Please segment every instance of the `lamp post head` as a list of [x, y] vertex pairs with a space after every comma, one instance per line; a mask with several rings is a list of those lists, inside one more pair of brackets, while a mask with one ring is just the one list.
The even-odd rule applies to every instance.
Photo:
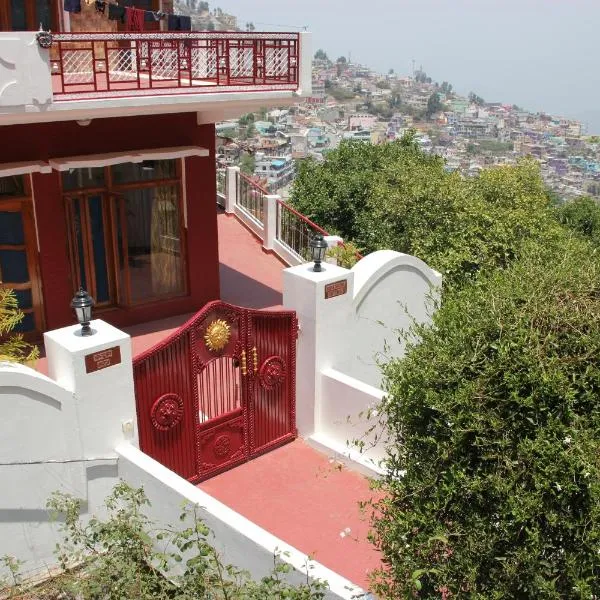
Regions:
[[92, 308], [95, 304], [93, 298], [82, 288], [80, 288], [71, 301], [71, 306], [74, 310], [78, 321], [82, 327], [81, 332], [81, 336], [90, 336], [94, 333], [90, 326], [92, 312]]
[[319, 233], [312, 237], [309, 243], [311, 250], [311, 256], [314, 263], [313, 272], [320, 272], [323, 270], [321, 264], [324, 260], [328, 245], [324, 238], [322, 234]]

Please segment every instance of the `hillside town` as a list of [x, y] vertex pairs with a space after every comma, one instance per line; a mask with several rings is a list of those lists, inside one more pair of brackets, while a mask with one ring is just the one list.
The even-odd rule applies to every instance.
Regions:
[[515, 105], [487, 101], [472, 92], [466, 97], [456, 93], [450, 83], [432, 81], [422, 68], [414, 69], [411, 75], [399, 75], [391, 69], [385, 76], [342, 56], [333, 62], [323, 50], [318, 50], [313, 59], [312, 96], [289, 108], [248, 114], [238, 119], [217, 124], [217, 152], [220, 167], [239, 165], [242, 171], [256, 178], [270, 191], [286, 196], [294, 176], [296, 161], [310, 157], [318, 161], [345, 139], [381, 144], [398, 139], [410, 129], [415, 131], [417, 141], [425, 151], [444, 157], [448, 171], [459, 171], [466, 176], [475, 176], [486, 166], [515, 164], [521, 157], [532, 156], [540, 162], [543, 178], [556, 197], [563, 200], [585, 195], [600, 198], [600, 136], [587, 136], [581, 122], [544, 113], [530, 112]]

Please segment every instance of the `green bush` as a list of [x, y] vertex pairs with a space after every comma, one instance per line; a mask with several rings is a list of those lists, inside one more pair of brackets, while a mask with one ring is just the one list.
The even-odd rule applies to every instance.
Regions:
[[556, 208], [555, 212], [558, 219], [562, 224], [588, 239], [597, 246], [600, 246], [600, 204], [595, 200], [589, 197], [581, 197], [566, 203]]
[[384, 367], [388, 395], [382, 406], [391, 440], [387, 475], [380, 484], [387, 496], [378, 504], [379, 514], [374, 523], [374, 539], [385, 557], [386, 568], [381, 572], [376, 590], [386, 598], [465, 598], [478, 600], [600, 598], [600, 257], [586, 241], [566, 235], [542, 244], [528, 243], [510, 267], [479, 277], [476, 282], [447, 294], [430, 327], [415, 327], [422, 343], [410, 346], [404, 360], [393, 360]]
[[258, 581], [253, 581], [247, 573], [231, 565], [224, 564], [210, 541], [211, 532], [199, 518], [197, 506], [186, 506], [180, 516], [181, 528], [158, 529], [143, 512], [149, 503], [142, 489], [133, 489], [121, 481], [106, 500], [107, 518], [103, 520], [93, 517], [87, 523], [81, 520], [81, 502], [70, 495], [54, 494], [47, 505], [53, 514], [62, 517], [63, 540], [57, 546], [57, 556], [64, 573], [33, 589], [28, 588], [18, 573], [19, 563], [7, 556], [0, 560], [11, 577], [3, 583], [0, 578], [0, 598], [35, 598], [39, 600], [196, 600], [203, 599], [210, 600], [318, 600], [325, 597], [326, 584], [306, 578], [305, 583], [293, 587], [284, 580], [291, 567], [275, 555], [272, 573]]

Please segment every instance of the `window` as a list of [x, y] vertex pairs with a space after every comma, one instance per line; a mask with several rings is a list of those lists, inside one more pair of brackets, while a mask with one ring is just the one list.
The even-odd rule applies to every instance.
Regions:
[[16, 176], [0, 177], [0, 198], [21, 197], [25, 196], [25, 186], [24, 177], [20, 175]]
[[106, 168], [76, 169], [63, 173], [63, 191], [66, 198], [72, 273], [74, 288], [82, 286], [89, 291], [99, 305], [131, 305], [186, 294], [185, 260], [179, 162], [174, 160], [155, 160], [139, 164], [125, 163]]
[[9, 31], [39, 31], [40, 25], [46, 30], [57, 30], [58, 0], [0, 0], [0, 30]]

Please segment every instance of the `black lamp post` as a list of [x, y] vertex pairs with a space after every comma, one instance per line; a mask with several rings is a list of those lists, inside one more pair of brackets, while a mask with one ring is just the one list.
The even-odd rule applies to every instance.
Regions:
[[71, 306], [75, 311], [78, 322], [82, 326], [81, 333], [82, 336], [90, 336], [94, 333], [90, 326], [92, 312], [92, 308], [94, 305], [94, 299], [81, 287], [74, 297], [71, 302]]
[[312, 259], [314, 262], [313, 272], [320, 272], [323, 270], [321, 264], [324, 260], [328, 245], [324, 238], [320, 233], [311, 238], [310, 243], [309, 243], [311, 250]]

